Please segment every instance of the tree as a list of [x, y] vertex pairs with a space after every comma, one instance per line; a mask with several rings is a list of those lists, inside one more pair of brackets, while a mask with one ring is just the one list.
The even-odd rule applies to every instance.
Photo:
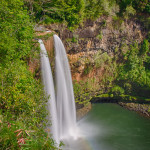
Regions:
[[15, 59], [21, 58], [26, 56], [29, 55], [31, 49], [31, 45], [33, 36], [33, 26], [30, 20], [28, 14], [27, 16], [27, 11], [23, 9], [23, 4], [21, 0], [13, 0], [15, 1], [9, 0], [2, 0], [0, 3], [0, 47], [0, 55], [4, 57], [0, 57], [0, 62], [7, 60], [8, 61]]

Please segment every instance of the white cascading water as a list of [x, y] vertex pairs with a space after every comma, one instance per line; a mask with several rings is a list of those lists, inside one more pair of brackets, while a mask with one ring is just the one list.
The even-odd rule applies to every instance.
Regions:
[[42, 40], [39, 40], [41, 50], [40, 55], [41, 60], [41, 64], [42, 78], [44, 86], [44, 89], [48, 98], [47, 108], [49, 112], [49, 117], [50, 119], [48, 120], [51, 120], [51, 124], [52, 124], [50, 128], [50, 131], [56, 143], [59, 143], [58, 130], [58, 126], [57, 113], [56, 106], [55, 93], [53, 81], [52, 73], [49, 60], [48, 55]]
[[59, 138], [62, 140], [71, 136], [75, 138], [76, 138], [76, 113], [74, 97], [72, 81], [70, 69], [66, 53], [63, 43], [57, 35], [54, 35], [54, 39], [55, 55], [55, 71], [56, 89], [57, 108], [58, 123], [59, 125]]

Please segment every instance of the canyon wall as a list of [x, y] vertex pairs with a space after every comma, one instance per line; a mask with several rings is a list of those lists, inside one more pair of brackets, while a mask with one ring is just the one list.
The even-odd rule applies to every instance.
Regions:
[[[98, 19], [94, 21], [92, 20], [87, 20], [75, 30], [71, 31], [67, 28], [65, 24], [53, 24], [46, 26], [42, 29], [42, 33], [38, 32], [39, 35], [52, 34], [45, 31], [50, 30], [54, 34], [58, 34], [62, 40], [66, 49], [71, 69], [72, 77], [74, 84], [74, 89], [77, 107], [77, 108], [81, 108], [90, 101], [92, 97], [100, 94], [107, 93], [109, 88], [113, 87], [113, 81], [117, 78], [116, 71], [118, 64], [122, 62], [123, 54], [130, 50], [130, 45], [133, 45], [135, 43], [140, 44], [147, 36], [148, 30], [148, 26], [143, 25], [143, 22], [136, 18], [126, 19], [117, 19], [113, 17], [102, 16]], [[52, 36], [47, 39], [43, 41], [50, 57], [50, 61], [52, 66], [52, 70], [54, 70], [54, 55], [53, 40]]]
[[[86, 20], [83, 25], [78, 28], [74, 31], [70, 31], [64, 24], [59, 25], [55, 24], [46, 27], [51, 30], [55, 31], [60, 37], [63, 41], [64, 44], [67, 51], [70, 62], [72, 73], [73, 79], [78, 81], [83, 80], [97, 76], [99, 76], [99, 77], [103, 75], [105, 71], [104, 66], [100, 66], [95, 67], [95, 63], [96, 59], [100, 59], [95, 55], [100, 55], [106, 52], [111, 58], [115, 57], [116, 54], [121, 56], [122, 55], [118, 53], [122, 51], [122, 48], [125, 52], [126, 51], [128, 46], [134, 43], [135, 42], [139, 43], [138, 44], [142, 42], [146, 35], [146, 30], [142, 23], [137, 20], [138, 19], [133, 18], [130, 20], [123, 20], [125, 21], [116, 20], [112, 17], [103, 16], [95, 21], [90, 20]], [[85, 71], [87, 67], [87, 64], [90, 64], [91, 68], [88, 72]]]

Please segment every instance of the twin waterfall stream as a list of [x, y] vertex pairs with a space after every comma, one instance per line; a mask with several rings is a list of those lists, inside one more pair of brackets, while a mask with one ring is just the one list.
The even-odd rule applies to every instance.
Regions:
[[39, 40], [41, 51], [40, 55], [41, 59], [42, 81], [43, 79], [44, 89], [48, 98], [48, 102], [47, 107], [49, 114], [48, 118], [51, 122], [52, 125], [49, 127], [53, 138], [58, 145], [62, 139], [63, 140], [64, 140], [71, 137], [72, 138], [76, 138], [76, 132], [75, 134], [76, 126], [76, 113], [74, 97], [72, 81], [70, 69], [67, 57], [64, 46], [60, 39], [57, 35], [54, 35], [54, 39], [55, 57], [55, 85], [54, 87], [54, 83], [50, 64], [47, 52], [44, 45], [42, 40]]

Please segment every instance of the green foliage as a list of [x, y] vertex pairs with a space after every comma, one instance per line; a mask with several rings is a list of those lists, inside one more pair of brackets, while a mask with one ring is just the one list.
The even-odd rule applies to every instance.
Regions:
[[70, 30], [72, 30], [77, 27], [80, 23], [81, 25], [85, 19], [95, 19], [101, 16], [102, 15], [107, 15], [114, 16], [118, 15], [119, 10], [121, 15], [123, 15], [124, 14], [126, 18], [132, 15], [135, 15], [136, 11], [147, 13], [150, 13], [150, 5], [148, 0], [141, 0], [143, 1], [137, 0], [43, 0], [45, 1], [37, 0], [23, 0], [25, 5], [28, 9], [30, 15], [33, 20], [34, 18], [36, 22], [45, 24], [49, 24], [58, 22], [63, 23], [61, 22], [66, 23]]
[[124, 87], [126, 93], [131, 94], [132, 89], [132, 85], [129, 83], [124, 83], [123, 87]]
[[103, 52], [99, 51], [94, 55], [94, 59], [95, 67], [98, 68], [104, 66], [104, 64], [106, 64], [110, 62], [111, 60], [110, 56], [106, 53], [108, 52], [101, 53]]
[[119, 1], [115, 1], [119, 4], [120, 8], [120, 13], [123, 13], [126, 9], [128, 5], [131, 5], [133, 0], [117, 0]]
[[139, 11], [139, 12], [143, 12], [150, 13], [150, 5], [149, 0], [133, 0], [133, 7]]
[[[83, 59], [85, 67], [82, 75], [86, 75], [90, 73], [91, 70], [95, 75], [95, 76], [91, 78], [85, 79], [82, 81], [78, 82], [74, 82], [74, 92], [76, 100], [76, 102], [80, 103], [81, 104], [86, 104], [91, 98], [91, 96], [95, 96], [97, 92], [98, 93], [102, 93], [107, 91], [106, 90], [112, 86], [112, 83], [116, 77], [116, 67], [117, 69], [116, 62], [105, 52], [103, 53], [99, 50], [93, 55], [92, 56], [85, 59], [84, 57]], [[100, 72], [100, 74], [97, 74], [97, 72]]]
[[[32, 74], [27, 70], [27, 66], [24, 63], [17, 60], [15, 62], [7, 63], [7, 65], [3, 70], [4, 73], [1, 72], [1, 76], [0, 91], [2, 91], [0, 95], [0, 99], [1, 103], [0, 104], [1, 108], [10, 112], [13, 114], [17, 115], [21, 115], [22, 114], [27, 115], [30, 113], [31, 116], [36, 114], [36, 112], [38, 112], [42, 110], [44, 110], [44, 104], [46, 100], [43, 101], [44, 98], [42, 93], [43, 93], [42, 87], [40, 87], [38, 82], [34, 79]], [[39, 117], [38, 119], [38, 116], [41, 117], [39, 114], [36, 118], [38, 120], [35, 120], [36, 122], [41, 121]], [[31, 123], [31, 122], [32, 121], [28, 122]], [[40, 97], [38, 96], [41, 95]]]
[[82, 0], [71, 0], [67, 1], [63, 0], [53, 0], [52, 2], [57, 11], [57, 14], [54, 15], [57, 16], [61, 18], [63, 20], [67, 21], [68, 26], [71, 27], [77, 25], [82, 21], [84, 14], [83, 15], [84, 7], [84, 1]]
[[[142, 46], [140, 46], [136, 44], [130, 46], [128, 51], [124, 54], [124, 61], [122, 65], [118, 68], [118, 75], [119, 73], [118, 80], [118, 85], [119, 85], [125, 89], [126, 94], [129, 94], [143, 96], [149, 97], [150, 85], [149, 87], [150, 80], [150, 76], [149, 71], [150, 73], [149, 62], [149, 44], [148, 40], [145, 39], [141, 45]], [[139, 92], [140, 91], [142, 92]]]
[[99, 17], [100, 15], [104, 14], [108, 14], [114, 16], [119, 10], [119, 8], [115, 0], [106, 0], [108, 1], [100, 0], [50, 0], [52, 1], [46, 0], [43, 1], [39, 0], [31, 0], [33, 1], [24, 0], [25, 6], [27, 7], [30, 14], [31, 18], [35, 18], [36, 22], [47, 24], [59, 22], [65, 22], [69, 28], [71, 30], [72, 30], [80, 24], [82, 24], [85, 19], [95, 19]]
[[103, 4], [101, 4], [104, 10], [104, 12], [102, 13], [104, 13], [111, 16], [116, 16], [116, 15], [119, 11], [119, 7], [115, 0], [101, 0], [101, 3]]
[[46, 110], [46, 106], [45, 106], [47, 101], [43, 93], [45, 92], [41, 89], [43, 89], [39, 82], [34, 79], [32, 74], [28, 71], [26, 64], [22, 61], [18, 60], [15, 60], [15, 62], [7, 63], [0, 73], [0, 92], [1, 90], [0, 99], [0, 107], [3, 111], [2, 115], [6, 116], [5, 117], [5, 120], [10, 123], [15, 124], [15, 126], [12, 125], [12, 129], [8, 129], [5, 125], [0, 128], [2, 133], [0, 139], [1, 139], [0, 143], [1, 147], [6, 148], [11, 147], [11, 149], [20, 149], [15, 147], [16, 141], [16, 133], [14, 136], [14, 131], [18, 129], [20, 129], [34, 131], [34, 134], [26, 139], [30, 140], [25, 142], [27, 143], [26, 144], [22, 146], [31, 149], [47, 149], [47, 145], [49, 147], [54, 147], [54, 143], [51, 138], [47, 138], [47, 135], [44, 130], [46, 123], [47, 122], [45, 118], [47, 114]]
[[113, 28], [117, 30], [121, 30], [121, 26], [124, 20], [122, 20], [124, 19], [118, 16], [113, 16], [113, 21], [112, 22]]
[[101, 15], [103, 11], [102, 5], [100, 4], [102, 4], [101, 0], [86, 0], [85, 3], [85, 12], [86, 18], [89, 18], [94, 19]]
[[72, 38], [72, 42], [74, 43], [78, 43], [79, 36], [74, 34]]
[[117, 14], [116, 13], [120, 10], [119, 9], [118, 5], [117, 5], [115, 0], [104, 0], [106, 1], [102, 0], [86, 0], [85, 3], [85, 16], [86, 18], [95, 19], [104, 14], [105, 15], [109, 15], [113, 16]]
[[103, 36], [102, 32], [100, 32], [97, 36], [98, 39], [101, 40], [102, 40]]
[[[18, 119], [14, 121], [13, 119], [8, 117], [7, 115], [3, 113], [2, 115], [0, 112], [0, 133], [1, 131], [0, 138], [0, 145], [1, 149], [9, 149], [14, 150], [25, 149], [34, 150], [32, 149], [39, 150], [47, 150], [56, 149], [56, 147], [54, 147], [54, 141], [51, 139], [46, 137], [48, 136], [47, 133], [40, 129], [34, 127], [34, 128], [26, 126], [25, 122], [24, 121], [20, 121], [18, 117]], [[8, 120], [9, 118], [9, 122]]]
[[144, 39], [142, 46], [141, 44], [140, 55], [146, 56], [144, 55], [148, 54], [146, 53], [149, 52], [149, 43], [147, 39]]
[[[15, 133], [13, 132], [17, 129], [16, 126], [13, 125], [13, 126], [9, 123], [8, 125], [7, 121], [6, 123], [3, 121], [6, 121], [3, 117], [1, 114], [0, 121], [1, 119], [0, 128], [0, 134], [1, 132], [0, 137], [0, 145], [1, 149], [10, 149], [15, 150], [19, 149], [19, 146], [17, 142], [17, 138]], [[9, 125], [10, 125], [12, 126], [10, 129]]]
[[150, 12], [150, 7], [149, 0], [117, 0], [115, 1], [119, 4], [120, 8], [120, 13], [123, 14], [123, 12], [128, 11], [130, 12], [132, 10], [128, 9], [126, 9], [132, 6], [134, 9], [140, 12], [147, 13], [149, 14]]
[[136, 10], [130, 5], [128, 7], [127, 5], [125, 12], [124, 11], [124, 16], [127, 20], [129, 16], [132, 16], [136, 14]]
[[76, 81], [75, 80], [73, 85], [74, 89], [75, 97], [78, 97], [79, 96], [82, 89], [81, 85]]
[[0, 3], [0, 47], [0, 55], [4, 57], [0, 57], [0, 61], [10, 60], [18, 58], [21, 58], [26, 56], [29, 55], [31, 48], [31, 44], [33, 36], [33, 26], [27, 14], [27, 10], [23, 10], [23, 4], [20, 0], [10, 1], [12, 0], [5, 1], [7, 0], [2, 0]]
[[147, 38], [150, 42], [150, 32], [149, 30], [147, 37]]
[[84, 0], [50, 0], [52, 1], [47, 0], [43, 2], [39, 0], [35, 1], [35, 0], [31, 2], [26, 0], [24, 0], [26, 5], [28, 8], [31, 14], [34, 15], [37, 22], [41, 21], [47, 24], [50, 23], [58, 22], [62, 22], [66, 21], [69, 28], [74, 27], [80, 23], [81, 22], [82, 22], [84, 15], [84, 9], [85, 5]]
[[101, 94], [95, 97], [104, 98], [108, 98], [112, 97], [112, 94]]
[[115, 86], [111, 89], [111, 93], [115, 96], [118, 96], [123, 94], [124, 93], [124, 89], [116, 85], [117, 86]]
[[[0, 129], [0, 149], [10, 149], [14, 150], [19, 149], [35, 149], [39, 150], [56, 149], [54, 141], [50, 138], [48, 136], [44, 129], [46, 128], [46, 124], [49, 124], [46, 119], [47, 113], [45, 106], [47, 101], [44, 94], [43, 88], [40, 81], [35, 79], [33, 75], [29, 70], [27, 64], [29, 58], [40, 53], [37, 49], [37, 51], [33, 48], [34, 44], [33, 39], [34, 35], [33, 24], [29, 17], [25, 8], [24, 7], [22, 0], [1, 0], [0, 3], [0, 67]], [[30, 136], [26, 132], [28, 129]]]
[[[87, 67], [85, 71], [84, 69], [84, 75], [86, 70], [88, 74], [93, 68], [94, 73], [96, 73], [95, 70], [100, 70], [101, 74], [102, 75], [95, 75], [95, 77], [84, 79], [83, 81], [79, 81], [79, 82], [74, 81], [74, 91], [76, 102], [80, 104], [84, 104], [84, 105], [88, 103], [91, 99], [94, 96], [101, 93], [106, 92], [107, 88], [110, 88], [112, 85], [112, 83], [116, 77], [116, 62], [113, 61], [107, 53], [103, 53], [102, 55], [101, 51], [99, 51], [93, 56], [92, 60], [93, 60], [91, 63], [91, 60], [87, 60]], [[88, 67], [93, 63], [96, 65], [91, 66], [90, 70]]]
[[86, 75], [90, 73], [90, 72], [93, 68], [91, 64], [90, 63], [86, 63], [84, 70], [84, 74]]
[[98, 88], [99, 90], [99, 84], [95, 78], [90, 78], [92, 79], [88, 79], [87, 81], [82, 81], [76, 82], [78, 81], [73, 81], [74, 92], [75, 98], [76, 103], [85, 105], [89, 103], [88, 102], [91, 100], [92, 96], [92, 92], [91, 94], [92, 91], [95, 93]]
[[36, 36], [36, 38], [44, 40], [47, 40], [55, 34], [53, 32], [49, 34], [42, 35], [38, 36], [40, 35]]
[[130, 50], [126, 53], [125, 58], [126, 59], [127, 59], [126, 63], [122, 66], [121, 67], [119, 70], [120, 70], [120, 73], [121, 77], [122, 77], [127, 80], [128, 80], [128, 79], [133, 81], [138, 80], [139, 75], [141, 71], [141, 68], [143, 71], [144, 67], [143, 69], [140, 63], [140, 61], [137, 54], [138, 54], [138, 49], [137, 45], [133, 45], [135, 46], [132, 46]]

